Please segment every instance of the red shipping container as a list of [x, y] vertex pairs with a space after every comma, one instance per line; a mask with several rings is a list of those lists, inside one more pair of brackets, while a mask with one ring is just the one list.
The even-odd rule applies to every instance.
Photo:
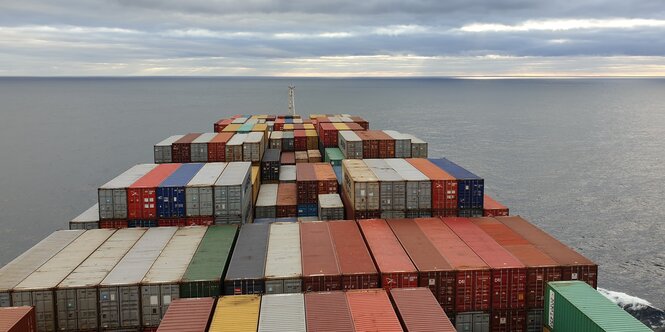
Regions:
[[318, 131], [322, 130], [321, 129], [322, 124], [327, 123], [331, 123], [330, 119], [327, 117], [318, 117], [320, 118], [316, 118], [317, 123], [316, 130]]
[[304, 130], [305, 128], [304, 129], [304, 124], [300, 123], [297, 123], [293, 124], [294, 131], [295, 130]]
[[454, 309], [449, 305], [443, 307], [446, 312], [450, 314], [454, 312], [485, 311], [490, 309], [491, 301], [491, 276], [490, 267], [465, 243], [449, 228], [437, 218], [421, 218], [413, 220], [441, 254], [457, 272], [454, 301]]
[[328, 224], [324, 222], [304, 222], [300, 224], [300, 235], [302, 258], [303, 284], [303, 291], [307, 292], [312, 291], [316, 292], [323, 291], [342, 290], [342, 284], [341, 272], [338, 264], [332, 239], [328, 228]]
[[273, 126], [273, 131], [282, 131], [284, 126], [285, 120], [284, 118], [277, 118], [274, 123]]
[[379, 158], [395, 158], [395, 139], [394, 139], [382, 131], [371, 131], [371, 135], [378, 140], [379, 152]]
[[381, 219], [367, 219], [358, 222], [373, 257], [377, 265], [380, 275], [381, 287], [389, 291], [391, 288], [418, 287], [418, 274], [417, 270], [404, 250], [385, 220]]
[[458, 332], [455, 328], [446, 315], [446, 314], [428, 288], [399, 288], [391, 290], [390, 295], [392, 301], [395, 306], [399, 317], [407, 331], [412, 332], [429, 332], [433, 331], [444, 332]]
[[128, 210], [128, 219], [135, 220], [152, 220], [157, 219], [156, 208], [156, 189], [159, 185], [163, 181], [182, 165], [180, 164], [161, 164], [142, 177], [127, 188]]
[[100, 220], [99, 223], [99, 228], [128, 228], [128, 221], [123, 219], [121, 220]]
[[521, 309], [525, 308], [526, 268], [520, 261], [502, 247], [495, 241], [467, 218], [456, 218], [453, 217], [440, 219], [454, 232], [475, 252], [490, 266], [492, 275], [492, 299], [491, 303], [492, 309]]
[[300, 204], [317, 204], [318, 200], [318, 186], [314, 164], [308, 163], [296, 163], [297, 203]]
[[20, 307], [4, 307], [0, 308], [0, 331], [7, 332], [37, 332], [35, 311], [34, 307], [26, 306], [22, 306]]
[[520, 309], [498, 309], [491, 311], [490, 320], [490, 332], [526, 332], [526, 310]]
[[502, 223], [523, 237], [557, 262], [562, 267], [562, 280], [566, 281], [571, 280], [580, 280], [586, 282], [591, 286], [597, 288], [597, 280], [598, 266], [590, 260], [583, 256], [532, 224], [518, 216], [513, 217], [497, 217], [495, 219]]
[[484, 196], [483, 209], [483, 217], [508, 216], [509, 214], [509, 209], [505, 206], [491, 198], [489, 195], [485, 194]]
[[324, 148], [333, 147], [338, 147], [338, 130], [332, 123], [326, 122], [321, 124], [319, 127], [318, 133], [321, 141], [324, 147]]
[[329, 230], [331, 235], [342, 276], [342, 286], [344, 290], [378, 288], [379, 286], [379, 278], [378, 273], [368, 249], [356, 222], [351, 220], [335, 221], [328, 222]]
[[382, 289], [374, 289], [370, 290], [357, 290], [345, 292], [354, 324], [355, 331], [379, 331], [384, 332], [397, 331], [402, 332], [403, 330], [386, 292]]
[[418, 270], [419, 278], [419, 287], [428, 287], [441, 306], [446, 310], [450, 311], [454, 310], [455, 300], [455, 288], [457, 280], [457, 273], [441, 254], [437, 250], [414, 221], [414, 219], [393, 219], [387, 221], [392, 230]]
[[187, 226], [209, 226], [214, 224], [214, 217], [212, 216], [208, 216], [204, 217], [187, 217], [185, 221]]
[[189, 298], [173, 300], [169, 306], [167, 311], [161, 321], [157, 330], [159, 332], [203, 332], [207, 331], [208, 326], [215, 302], [214, 298], [209, 297], [207, 298]]
[[345, 123], [350, 130], [355, 131], [363, 131], [367, 129], [363, 127], [360, 124], [352, 122], [349, 122]]
[[352, 116], [349, 118], [359, 125], [365, 129], [363, 130], [369, 130], [369, 122], [358, 116]]
[[208, 144], [208, 162], [226, 162], [226, 145], [235, 133], [227, 132], [217, 134]]
[[307, 149], [307, 138], [305, 130], [300, 129], [302, 130], [294, 130], [294, 147], [295, 151], [306, 151]]
[[457, 196], [457, 182], [456, 178], [452, 176], [426, 159], [417, 158], [406, 159], [409, 163], [430, 179], [432, 191], [431, 195], [432, 209], [433, 216], [457, 216], [458, 197]]
[[294, 165], [296, 164], [295, 159], [295, 152], [284, 152], [284, 150], [281, 154], [280, 159], [280, 164], [283, 165]]
[[214, 124], [214, 132], [222, 132], [223, 129], [227, 126], [232, 123], [233, 119], [222, 119], [220, 120]]
[[191, 145], [192, 141], [202, 135], [201, 133], [191, 133], [184, 136], [172, 144], [172, 162], [177, 163], [186, 163], [191, 162]]
[[319, 194], [333, 194], [338, 193], [338, 182], [335, 174], [331, 164], [329, 163], [312, 163], [317, 181], [317, 201]]
[[509, 228], [495, 219], [491, 218], [471, 218], [472, 222], [523, 263], [527, 268], [526, 303], [526, 308], [543, 308], [544, 304], [545, 289], [548, 282], [561, 280], [561, 267], [549, 256], [544, 253], [518, 234], [513, 231]]
[[304, 293], [304, 296], [307, 330], [311, 332], [340, 331], [338, 332], [349, 331], [354, 331], [354, 326], [353, 321], [346, 297], [346, 293], [339, 291], [321, 293], [315, 292]]
[[379, 142], [372, 136], [370, 132], [364, 131], [356, 132], [357, 136], [362, 140], [363, 152], [363, 159], [374, 159], [379, 158]]
[[167, 219], [159, 219], [156, 224], [160, 227], [183, 227], [187, 225], [186, 219], [184, 218], [171, 218]]
[[297, 217], [297, 185], [294, 183], [280, 183], [278, 186], [277, 198], [276, 213], [276, 217], [278, 218]]

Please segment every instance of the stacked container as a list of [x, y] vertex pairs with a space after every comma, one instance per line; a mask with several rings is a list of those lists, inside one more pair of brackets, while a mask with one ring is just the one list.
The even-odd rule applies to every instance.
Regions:
[[257, 295], [239, 295], [237, 296], [228, 296], [219, 298], [215, 310], [208, 332], [252, 332], [257, 331], [259, 318], [261, 297]]
[[256, 164], [260, 163], [262, 157], [265, 149], [264, 132], [250, 132], [247, 137], [244, 141], [243, 146], [243, 161], [247, 161]]
[[280, 151], [276, 149], [266, 149], [261, 162], [261, 183], [276, 183], [279, 181], [280, 161]]
[[191, 146], [191, 162], [208, 162], [208, 150], [209, 144], [213, 138], [215, 138], [219, 133], [204, 133], [192, 141]]
[[331, 292], [309, 292], [304, 294], [305, 309], [307, 328], [308, 331], [354, 331], [355, 329], [345, 292], [337, 291]]
[[[297, 217], [298, 212], [297, 207], [297, 185], [294, 183], [283, 182], [279, 184], [277, 195], [276, 218], [293, 218]], [[285, 167], [290, 167], [288, 166], [282, 166]]]
[[303, 291], [310, 292], [327, 291], [338, 290], [342, 289], [341, 273], [336, 256], [333, 243], [327, 223], [321, 222], [304, 222], [300, 224], [300, 240], [302, 255], [303, 285]]
[[223, 172], [227, 164], [225, 163], [206, 163], [192, 179], [187, 184], [185, 191], [185, 208], [186, 216], [188, 220], [188, 224], [195, 224], [210, 225], [214, 220], [214, 210], [213, 187]]
[[406, 209], [406, 182], [385, 160], [379, 159], [366, 159], [364, 161], [379, 181], [380, 188], [379, 192], [380, 198], [380, 204], [381, 218], [404, 218]]
[[265, 270], [265, 294], [300, 293], [302, 290], [302, 283], [301, 250], [298, 244], [300, 240], [300, 226], [296, 223], [272, 223], [270, 226], [270, 232]]
[[400, 289], [395, 289], [390, 292], [390, 296], [404, 327], [410, 332], [425, 332], [429, 331], [450, 332], [458, 332], [448, 318], [435, 298], [427, 288], [402, 288]]
[[282, 183], [296, 183], [296, 166], [294, 165], [284, 165], [280, 166], [279, 178], [279, 182]]
[[339, 194], [319, 194], [318, 197], [318, 214], [319, 220], [344, 220], [344, 206], [340, 197]]
[[223, 162], [227, 161], [226, 156], [226, 146], [234, 134], [232, 133], [219, 133], [208, 142], [208, 162]]
[[128, 209], [127, 218], [131, 220], [130, 227], [134, 227], [157, 226], [157, 187], [183, 164], [160, 164], [145, 175], [132, 184], [127, 189], [127, 203]]
[[158, 143], [154, 145], [154, 163], [172, 163], [172, 144], [180, 139], [184, 137], [184, 135], [175, 135], [169, 137]]
[[426, 159], [418, 158], [406, 159], [409, 163], [430, 179], [431, 185], [432, 216], [439, 217], [450, 217], [457, 216], [458, 201], [457, 200], [457, 180], [452, 176]]
[[356, 331], [360, 331], [403, 332], [402, 327], [385, 290], [381, 289], [374, 289], [370, 290], [356, 290], [346, 292], [347, 300]]
[[297, 191], [298, 213], [299, 216], [312, 216], [317, 214], [316, 209], [318, 194], [318, 185], [316, 172], [313, 164], [307, 163], [296, 164], [296, 177]]
[[280, 164], [283, 165], [294, 165], [296, 164], [295, 157], [295, 153], [293, 152], [282, 152], [280, 159]]
[[95, 229], [99, 228], [99, 204], [97, 203], [73, 219], [69, 223], [69, 230], [81, 229], [79, 230]]
[[307, 150], [308, 162], [313, 163], [319, 163], [322, 161], [322, 157], [320, 151], [315, 149], [309, 149], [311, 150]]
[[[205, 164], [197, 163], [192, 164], [183, 164], [167, 178], [160, 183], [156, 190], [157, 206], [157, 219], [183, 218], [186, 216], [185, 210], [186, 206], [185, 186], [193, 179]], [[173, 226], [165, 223], [159, 226]]]
[[414, 158], [428, 158], [428, 143], [410, 134], [405, 134], [403, 135], [411, 140], [411, 157]]
[[334, 166], [341, 166], [341, 163], [344, 158], [344, 156], [339, 148], [335, 147], [331, 147], [329, 148], [325, 148], [325, 154], [324, 161]]
[[351, 131], [339, 131], [338, 137], [339, 147], [343, 154], [345, 159], [363, 159], [363, 142], [359, 136], [355, 132]]
[[439, 159], [430, 159], [428, 160], [453, 177], [457, 180], [458, 216], [469, 217], [482, 216], [484, 192], [484, 180], [476, 175], [445, 158]]
[[342, 163], [342, 199], [345, 200], [346, 216], [350, 219], [364, 219], [380, 217], [380, 187], [378, 179], [362, 160], [355, 160], [345, 159]]
[[269, 224], [246, 224], [241, 228], [238, 238], [224, 282], [224, 293], [228, 295], [253, 294], [263, 294], [265, 289], [264, 274], [270, 226]]
[[258, 332], [282, 331], [297, 332], [306, 332], [307, 330], [305, 319], [305, 311], [304, 298], [303, 294], [276, 294], [272, 295], [266, 295], [261, 298], [261, 307]]
[[306, 151], [307, 149], [307, 137], [305, 131], [306, 130], [294, 130], [294, 147], [295, 151]]
[[251, 163], [247, 162], [228, 163], [221, 175], [215, 183], [214, 190], [214, 203], [215, 223], [247, 223], [251, 221], [252, 201], [252, 188], [250, 180], [251, 170]]
[[295, 151], [294, 135], [293, 131], [284, 131], [282, 135], [282, 151], [288, 151], [290, 152]]
[[495, 200], [488, 195], [484, 194], [484, 201], [483, 216], [487, 217], [491, 217], [508, 216], [509, 214], [509, 209], [505, 206]]
[[363, 159], [382, 158], [395, 158], [395, 140], [382, 131], [357, 131], [356, 134], [362, 140], [363, 150]]
[[249, 134], [241, 134], [236, 134], [226, 143], [225, 152], [226, 162], [238, 161], [243, 161], [243, 143], [247, 138]]
[[282, 147], [283, 133], [282, 131], [273, 131], [270, 136], [269, 141], [269, 149], [275, 149], [281, 151], [282, 151]]
[[411, 138], [405, 135], [393, 130], [383, 130], [383, 132], [395, 141], [395, 153], [394, 158], [411, 158]]
[[260, 188], [259, 195], [256, 204], [254, 217], [258, 219], [265, 218], [276, 218], [276, 213], [278, 189], [279, 184], [262, 184]]
[[191, 133], [184, 136], [176, 141], [172, 145], [172, 162], [177, 163], [186, 163], [191, 162], [191, 143], [202, 134], [200, 133]]
[[418, 170], [404, 159], [385, 159], [386, 164], [394, 169], [406, 182], [406, 208], [405, 215], [407, 218], [426, 217], [431, 217], [431, 184], [430, 179]]
[[206, 298], [178, 299], [172, 302], [162, 320], [157, 331], [160, 332], [194, 332], [207, 331], [209, 321], [215, 302], [215, 298]]
[[354, 221], [345, 220], [341, 221], [328, 222], [329, 231], [335, 248], [335, 252], [342, 275], [342, 286], [344, 290], [357, 289], [366, 289], [379, 287], [379, 280], [378, 273], [365, 242], [356, 222]]
[[128, 200], [127, 191], [128, 187], [158, 166], [154, 164], [141, 164], [133, 167], [101, 186], [98, 190], [99, 215], [100, 221], [107, 220], [120, 220], [127, 219], [128, 206], [127, 205]]

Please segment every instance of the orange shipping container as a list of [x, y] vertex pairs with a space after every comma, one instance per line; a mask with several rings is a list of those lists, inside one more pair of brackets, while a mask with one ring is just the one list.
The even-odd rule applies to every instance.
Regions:
[[356, 331], [379, 331], [384, 332], [399, 331], [403, 331], [402, 327], [385, 290], [381, 289], [375, 289], [371, 290], [358, 290], [346, 292], [347, 299]]

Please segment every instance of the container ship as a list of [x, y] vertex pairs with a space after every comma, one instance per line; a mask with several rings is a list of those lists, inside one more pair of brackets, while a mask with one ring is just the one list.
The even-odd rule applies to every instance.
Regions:
[[154, 145], [154, 163], [136, 165], [98, 187], [98, 203], [71, 221], [69, 230], [58, 230], [0, 269], [0, 330], [13, 331], [280, 331], [651, 331], [595, 291], [599, 266], [519, 216], [509, 216], [509, 209], [484, 193], [484, 179], [449, 159], [428, 156], [428, 143], [408, 133], [371, 129], [367, 120], [347, 114], [277, 115], [237, 115], [215, 122], [211, 133], [190, 133], [171, 136]]

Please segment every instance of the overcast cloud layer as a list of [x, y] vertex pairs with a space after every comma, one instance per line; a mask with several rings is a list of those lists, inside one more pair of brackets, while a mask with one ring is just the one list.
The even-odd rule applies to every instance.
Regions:
[[495, 0], [338, 1], [334, 2], [293, 0], [289, 1], [248, 0], [240, 1], [198, 0], [58, 0], [0, 0], [0, 76], [105, 75], [262, 75], [285, 76], [595, 76], [610, 75], [633, 76], [665, 76], [665, 3], [661, 0], [608, 1], [604, 0], [551, 1]]

